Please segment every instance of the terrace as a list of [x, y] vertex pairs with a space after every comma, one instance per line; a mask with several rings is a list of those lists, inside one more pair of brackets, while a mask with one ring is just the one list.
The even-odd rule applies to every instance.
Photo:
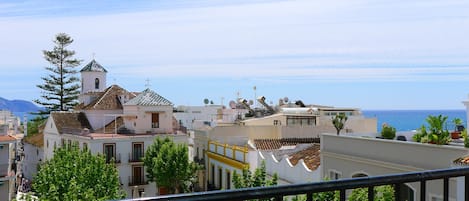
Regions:
[[453, 168], [415, 172], [396, 174], [381, 176], [376, 176], [356, 178], [342, 179], [331, 181], [312, 183], [285, 185], [269, 187], [264, 187], [241, 189], [203, 192], [186, 194], [169, 195], [156, 197], [140, 198], [133, 200], [152, 200], [156, 201], [163, 200], [189, 200], [193, 201], [200, 200], [239, 200], [262, 199], [272, 199], [278, 201], [291, 196], [300, 195], [305, 195], [308, 201], [314, 200], [315, 193], [333, 191], [340, 191], [340, 201], [345, 201], [347, 193], [356, 188], [368, 188], [368, 201], [374, 200], [373, 193], [374, 186], [391, 185], [394, 187], [396, 201], [401, 201], [401, 186], [407, 183], [414, 182], [418, 182], [420, 186], [420, 200], [425, 201], [427, 196], [427, 183], [433, 180], [442, 180], [444, 184], [440, 187], [444, 191], [442, 201], [449, 201], [449, 194], [450, 190], [449, 179], [454, 178], [459, 178], [464, 180], [464, 184], [462, 190], [462, 196], [456, 199], [461, 200], [469, 201], [469, 190], [464, 190], [469, 188], [469, 167], [461, 167], [459, 168]]

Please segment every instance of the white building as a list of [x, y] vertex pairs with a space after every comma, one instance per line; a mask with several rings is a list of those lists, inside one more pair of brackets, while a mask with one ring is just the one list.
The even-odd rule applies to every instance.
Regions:
[[24, 159], [21, 161], [23, 162], [22, 167], [22, 171], [24, 178], [30, 181], [32, 181], [34, 177], [37, 173], [39, 165], [44, 161], [44, 136], [42, 132], [32, 136], [28, 136], [24, 138]]
[[[203, 159], [206, 169], [206, 182], [210, 184], [209, 188], [222, 189], [231, 188], [230, 179], [234, 171], [240, 171], [245, 167], [249, 167], [252, 172], [256, 169], [262, 160], [266, 160], [266, 169], [269, 174], [279, 173], [279, 184], [297, 183], [321, 180], [321, 168], [319, 164], [319, 149], [313, 146], [306, 154], [295, 145], [301, 144], [301, 139], [314, 139], [318, 140], [321, 133], [326, 132], [336, 132], [331, 119], [335, 114], [344, 113], [349, 117], [342, 135], [354, 131], [368, 133], [377, 133], [377, 118], [364, 118], [357, 109], [349, 108], [317, 107], [282, 107], [277, 109], [277, 113], [270, 115], [244, 119], [232, 124], [221, 124], [213, 128], [205, 127], [195, 131], [194, 146], [196, 159]], [[304, 158], [303, 162], [299, 165], [291, 163], [290, 158]], [[279, 153], [288, 153], [286, 160], [283, 155], [278, 155], [274, 158], [270, 155]], [[306, 160], [309, 154], [316, 156], [314, 160]], [[285, 142], [299, 140], [292, 144], [281, 144], [282, 140]], [[243, 154], [244, 158], [236, 157], [236, 153]], [[265, 146], [256, 142], [267, 141]], [[250, 110], [251, 114], [257, 114], [255, 110]], [[201, 156], [200, 151], [205, 152], [205, 156]], [[312, 140], [304, 143], [311, 144]], [[286, 146], [276, 146], [280, 144]], [[316, 164], [310, 166], [306, 164]]]
[[[385, 175], [390, 174], [419, 171], [450, 168], [455, 166], [454, 161], [462, 157], [469, 155], [469, 150], [460, 144], [444, 145], [438, 145], [408, 141], [390, 140], [356, 136], [338, 136], [334, 134], [323, 134], [321, 137], [321, 155], [322, 177], [326, 176], [332, 179], [351, 178], [355, 177]], [[426, 194], [426, 200], [442, 200], [443, 196], [443, 182], [439, 180], [427, 181]], [[408, 183], [401, 186], [401, 193], [399, 196], [404, 200], [421, 200], [420, 193], [420, 184], [418, 183]], [[464, 190], [458, 187], [458, 179], [454, 178], [450, 178], [449, 182], [450, 190], [449, 192], [450, 200], [463, 200]]]
[[140, 93], [129, 92], [116, 84], [106, 88], [106, 70], [94, 60], [81, 69], [82, 83], [82, 92], [80, 96], [81, 103], [77, 106], [73, 112], [52, 112], [47, 120], [44, 131], [44, 156], [45, 160], [52, 158], [54, 148], [77, 142], [81, 148], [86, 148], [95, 154], [103, 154], [108, 162], [114, 161], [118, 170], [122, 187], [127, 193], [127, 198], [158, 195], [155, 184], [149, 185], [142, 159], [144, 152], [153, 142], [156, 137], [170, 137], [177, 143], [188, 143], [187, 135], [176, 130], [173, 126], [173, 112], [172, 103], [149, 88]]
[[221, 105], [207, 105], [205, 106], [178, 106], [176, 111], [173, 115], [180, 124], [190, 130], [200, 129], [206, 126], [215, 127], [219, 124], [224, 123], [233, 123], [237, 120], [239, 116], [243, 116], [249, 111], [245, 109], [227, 108]]
[[0, 110], [0, 134], [11, 135], [16, 135], [21, 124], [20, 118], [13, 115], [10, 111], [4, 110]]
[[14, 137], [7, 135], [0, 135], [0, 201], [10, 201], [15, 194], [16, 169], [12, 166], [15, 161], [15, 145], [17, 141]]

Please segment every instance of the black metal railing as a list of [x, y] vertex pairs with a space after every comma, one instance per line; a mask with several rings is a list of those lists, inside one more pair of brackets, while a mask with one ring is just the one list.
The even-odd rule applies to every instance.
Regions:
[[393, 185], [395, 193], [395, 200], [400, 201], [401, 185], [412, 182], [420, 182], [420, 200], [425, 201], [426, 197], [426, 182], [432, 180], [443, 179], [443, 201], [449, 201], [449, 178], [464, 176], [465, 201], [469, 201], [469, 168], [464, 168], [455, 168], [417, 172], [404, 173], [398, 174], [379, 176], [352, 178], [321, 182], [300, 184], [285, 185], [268, 187], [261, 187], [229, 190], [204, 192], [161, 196], [157, 197], [141, 198], [134, 200], [189, 200], [193, 201], [200, 200], [239, 200], [262, 199], [272, 199], [277, 201], [281, 201], [286, 196], [302, 195], [306, 194], [307, 200], [313, 200], [314, 193], [336, 191], [340, 191], [340, 201], [346, 201], [346, 191], [358, 188], [368, 188], [368, 200], [374, 200], [373, 192], [374, 186], [389, 185]]
[[110, 155], [109, 156], [105, 155], [103, 156], [105, 157], [106, 163], [110, 163], [113, 162], [117, 164], [121, 163], [121, 156], [119, 152], [118, 154], [114, 156]]
[[129, 181], [128, 185], [131, 186], [145, 185], [148, 184], [148, 180], [146, 180], [144, 176], [132, 177], [134, 176], [129, 176]]
[[143, 162], [143, 158], [144, 156], [143, 152], [138, 153], [136, 152], [132, 153], [129, 153], [129, 162]]

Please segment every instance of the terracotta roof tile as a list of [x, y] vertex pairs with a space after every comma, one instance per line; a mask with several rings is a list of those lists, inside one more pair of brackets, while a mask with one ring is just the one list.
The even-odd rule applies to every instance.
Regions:
[[16, 138], [13, 137], [8, 135], [0, 135], [0, 144], [4, 143], [8, 143], [16, 141]]
[[255, 147], [259, 150], [275, 150], [280, 148], [283, 146], [293, 146], [299, 144], [307, 144], [318, 143], [320, 142], [320, 138], [284, 138], [280, 139], [255, 139], [254, 141]]
[[38, 147], [43, 147], [44, 145], [44, 135], [42, 131], [41, 133], [39, 133], [35, 135], [29, 135], [24, 138], [25, 142], [29, 143], [30, 144], [34, 145]]
[[101, 95], [89, 104], [87, 105], [80, 104], [74, 109], [81, 110], [118, 110], [123, 109], [122, 103], [120, 99], [123, 96], [130, 100], [137, 96], [133, 93], [129, 92], [126, 90], [117, 85], [113, 85], [109, 87], [101, 94]]
[[85, 128], [90, 129], [91, 129], [91, 126], [84, 112], [52, 112], [51, 115], [59, 133], [62, 133], [67, 132], [65, 133], [80, 131]]
[[453, 161], [454, 164], [464, 166], [469, 166], [469, 156], [463, 156], [465, 157], [461, 157]]
[[299, 162], [302, 158], [307, 167], [311, 170], [315, 170], [319, 167], [320, 163], [320, 145], [318, 144], [313, 144], [313, 145], [305, 149], [292, 154], [289, 157], [289, 159], [292, 164], [293, 165], [295, 165]]

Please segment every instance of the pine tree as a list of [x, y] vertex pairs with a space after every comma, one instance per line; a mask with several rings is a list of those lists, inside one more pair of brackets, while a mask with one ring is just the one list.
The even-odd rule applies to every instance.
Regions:
[[51, 73], [47, 76], [41, 78], [44, 82], [44, 84], [35, 85], [42, 90], [42, 94], [39, 99], [34, 100], [34, 102], [42, 106], [46, 109], [41, 111], [37, 114], [42, 115], [46, 115], [53, 111], [66, 111], [70, 109], [78, 103], [77, 101], [80, 87], [79, 80], [75, 75], [77, 72], [74, 68], [80, 65], [81, 61], [72, 57], [75, 55], [75, 51], [66, 49], [74, 40], [68, 35], [64, 33], [58, 33], [53, 41], [55, 45], [52, 51], [44, 50], [43, 51], [44, 58], [52, 65], [44, 68]]

